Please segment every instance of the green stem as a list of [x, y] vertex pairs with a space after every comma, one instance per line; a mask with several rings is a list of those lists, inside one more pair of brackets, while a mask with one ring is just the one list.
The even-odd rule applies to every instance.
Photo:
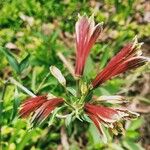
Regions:
[[79, 86], [80, 82], [80, 78], [79, 77], [76, 81], [77, 94], [77, 97], [80, 97], [81, 93], [80, 92], [80, 84]]
[[39, 86], [35, 92], [36, 93], [40, 92], [39, 91], [42, 87], [44, 83], [50, 74], [51, 73], [47, 73], [47, 74], [43, 79]]
[[71, 105], [71, 104], [66, 101], [64, 102], [74, 110], [76, 110], [76, 108]]

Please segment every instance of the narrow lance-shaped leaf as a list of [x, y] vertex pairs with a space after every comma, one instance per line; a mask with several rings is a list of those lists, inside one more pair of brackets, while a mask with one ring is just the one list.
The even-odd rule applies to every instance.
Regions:
[[20, 62], [19, 66], [20, 72], [21, 72], [29, 66], [29, 62], [30, 54], [29, 54]]
[[19, 74], [20, 73], [19, 66], [18, 62], [11, 52], [9, 52], [6, 48], [0, 47], [0, 51], [3, 52], [3, 53], [6, 57], [10, 65], [16, 72], [17, 73]]

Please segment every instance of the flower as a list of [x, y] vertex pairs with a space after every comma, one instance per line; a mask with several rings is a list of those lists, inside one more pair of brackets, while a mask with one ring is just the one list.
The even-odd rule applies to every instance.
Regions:
[[37, 97], [30, 98], [25, 101], [21, 106], [21, 108], [19, 112], [20, 116], [20, 117], [24, 118], [29, 116], [32, 112], [33, 114], [31, 123], [32, 122], [37, 122], [35, 123], [43, 122], [43, 120], [45, 120], [51, 113], [56, 107], [63, 103], [63, 99], [61, 98], [56, 98], [48, 99], [48, 97], [46, 96], [35, 96]]
[[[98, 129], [101, 135], [104, 135], [104, 131], [103, 130], [102, 125], [106, 126], [112, 129], [115, 128], [117, 129], [116, 126], [119, 120], [120, 121], [122, 119], [135, 118], [139, 115], [138, 114], [127, 110], [128, 109], [123, 109], [115, 108], [117, 109], [102, 106], [98, 106], [88, 103], [86, 103], [84, 108], [86, 113], [94, 123], [95, 125]], [[123, 131], [123, 128], [122, 129]]]
[[91, 48], [96, 41], [100, 34], [102, 30], [102, 25], [100, 23], [96, 25], [95, 24], [93, 17], [92, 15], [89, 19], [86, 15], [80, 16], [79, 14], [79, 18], [77, 22], [76, 23], [75, 29], [76, 35], [76, 58], [75, 71], [75, 75], [77, 76], [81, 76], [83, 74], [85, 63]]
[[93, 88], [95, 88], [97, 87], [114, 76], [119, 75], [117, 74], [123, 73], [128, 70], [136, 68], [143, 65], [147, 62], [149, 61], [149, 59], [145, 57], [141, 56], [142, 53], [140, 49], [142, 44], [137, 42], [137, 38], [135, 36], [135, 40], [134, 43], [128, 44], [122, 48], [120, 52], [110, 60], [106, 67], [100, 72], [92, 82]]

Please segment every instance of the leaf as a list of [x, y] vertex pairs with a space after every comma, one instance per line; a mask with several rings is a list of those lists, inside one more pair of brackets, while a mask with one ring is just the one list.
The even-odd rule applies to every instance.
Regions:
[[65, 123], [67, 127], [70, 125], [72, 118], [72, 114], [70, 114], [66, 117], [65, 122]]
[[29, 62], [30, 54], [29, 54], [20, 62], [19, 66], [20, 72], [21, 72], [29, 66]]
[[128, 129], [129, 130], [135, 131], [136, 129], [140, 128], [143, 122], [143, 120], [144, 119], [140, 118], [136, 120], [134, 120], [132, 121], [129, 126]]
[[89, 123], [93, 123], [89, 117], [85, 114], [83, 114], [82, 117], [83, 120]]
[[51, 117], [50, 118], [48, 122], [48, 126], [51, 126], [53, 124], [55, 117], [59, 110], [60, 111], [63, 107], [64, 106], [60, 107], [59, 107], [54, 110]]
[[104, 50], [103, 55], [100, 61], [100, 69], [102, 69], [106, 64], [109, 56], [109, 52], [108, 45], [104, 45], [102, 48], [103, 52]]
[[93, 145], [95, 146], [96, 145], [102, 144], [102, 140], [99, 135], [99, 133], [97, 129], [94, 124], [90, 124], [88, 132], [89, 132], [92, 144]]
[[140, 133], [137, 131], [127, 130], [125, 136], [126, 138], [135, 140], [139, 138], [140, 137]]
[[74, 96], [76, 97], [77, 93], [76, 94], [76, 90], [71, 87], [67, 87], [66, 89], [68, 89], [66, 90], [70, 92], [68, 93], [70, 93]]
[[11, 121], [14, 119], [17, 113], [20, 102], [20, 100], [18, 96], [20, 96], [18, 94], [18, 90], [16, 87], [15, 92], [15, 93], [13, 101], [13, 108], [11, 116]]
[[0, 47], [0, 51], [3, 52], [7, 59], [10, 65], [16, 72], [17, 73], [19, 74], [20, 73], [19, 66], [18, 62], [11, 52], [9, 52], [6, 48]]
[[125, 140], [124, 142], [123, 140], [123, 145], [126, 149], [127, 147], [127, 150], [145, 150], [137, 143], [132, 142], [134, 141]]
[[16, 150], [23, 150], [25, 146], [28, 142], [28, 141], [32, 139], [32, 137], [36, 134], [36, 130], [32, 130], [28, 132], [25, 132], [25, 133], [21, 140], [17, 145]]
[[93, 61], [91, 57], [89, 56], [85, 65], [84, 73], [86, 77], [91, 78], [95, 73], [95, 71], [93, 70], [95, 70]]

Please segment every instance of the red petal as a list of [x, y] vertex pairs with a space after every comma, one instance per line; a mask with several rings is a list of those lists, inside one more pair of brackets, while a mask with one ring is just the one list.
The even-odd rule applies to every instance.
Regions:
[[63, 99], [58, 98], [54, 98], [54, 99], [47, 100], [42, 106], [35, 111], [35, 113], [32, 118], [32, 122], [40, 122], [48, 117], [52, 111], [53, 110], [59, 105], [62, 103], [63, 103]]
[[95, 116], [93, 114], [87, 113], [87, 114], [94, 123], [98, 130], [99, 130], [100, 134], [104, 134], [103, 133], [100, 126], [100, 120]]
[[117, 75], [126, 71], [129, 70], [139, 67], [145, 64], [148, 60], [147, 58], [140, 56], [136, 57], [134, 57], [129, 59], [118, 66], [113, 72], [110, 76], [109, 78], [113, 76]]
[[96, 106], [91, 104], [87, 104], [86, 103], [85, 108], [86, 111], [98, 116], [100, 119], [107, 123], [107, 122], [111, 122], [109, 123], [117, 121], [119, 118], [120, 120], [118, 112], [116, 110], [109, 108], [101, 106]]
[[107, 65], [96, 77], [93, 81], [92, 84], [94, 88], [95, 88], [106, 81], [107, 80], [114, 76], [124, 72], [130, 69], [136, 68], [143, 65], [144, 63], [148, 61], [148, 59], [144, 57], [138, 56], [137, 50], [138, 52], [139, 48], [138, 46], [134, 46], [134, 44], [129, 44], [122, 48], [122, 49], [118, 54], [111, 59]]
[[75, 74], [78, 76], [82, 75], [83, 73], [84, 68], [86, 60], [90, 51], [90, 50], [98, 37], [102, 29], [100, 24], [94, 26], [94, 20], [92, 18], [88, 18], [85, 16], [81, 16], [83, 17], [80, 17], [76, 24], [76, 50], [76, 57]]
[[39, 107], [47, 100], [45, 96], [36, 96], [38, 97], [30, 98], [23, 103], [21, 107], [22, 107], [20, 111], [19, 112], [19, 113], [21, 117], [25, 117], [29, 116], [31, 112], [35, 111]]

